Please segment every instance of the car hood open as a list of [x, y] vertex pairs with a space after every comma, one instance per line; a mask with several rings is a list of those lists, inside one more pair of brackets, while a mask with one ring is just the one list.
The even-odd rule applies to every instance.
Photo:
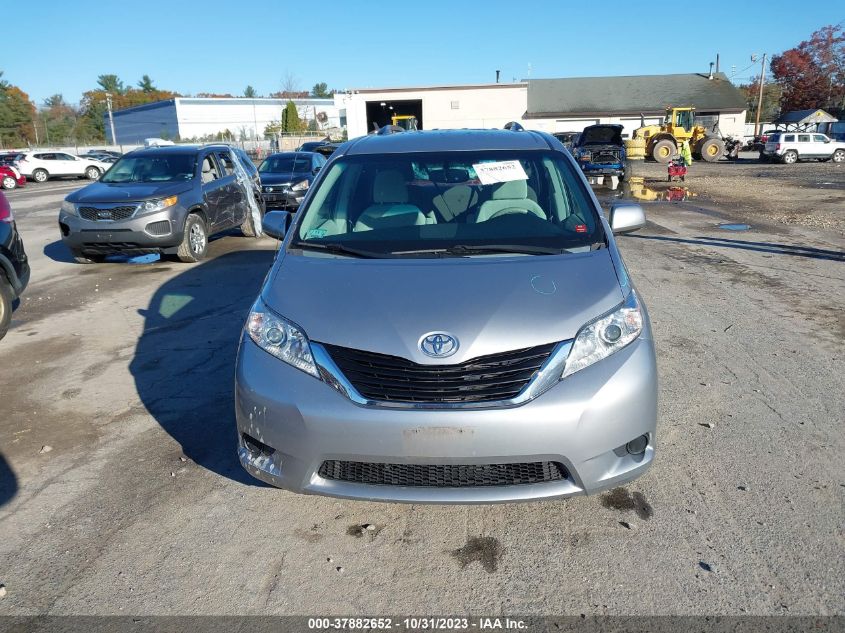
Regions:
[[172, 196], [191, 189], [192, 185], [188, 180], [179, 182], [159, 183], [111, 183], [95, 182], [69, 195], [66, 200], [75, 203], [93, 203], [91, 204], [118, 202], [137, 201]]
[[[263, 300], [271, 309], [300, 326], [312, 341], [403, 357], [421, 364], [452, 364], [495, 353], [572, 339], [585, 323], [617, 306], [624, 299], [608, 249], [585, 253], [554, 256], [524, 256], [423, 259], [366, 260], [310, 254], [284, 255], [263, 291]], [[434, 359], [424, 355], [418, 346], [422, 336], [434, 332], [445, 332], [459, 339], [458, 351], [447, 359]]]

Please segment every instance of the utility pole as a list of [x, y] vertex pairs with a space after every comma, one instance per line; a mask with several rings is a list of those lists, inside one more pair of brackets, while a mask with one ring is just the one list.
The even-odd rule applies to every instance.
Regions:
[[764, 85], [765, 69], [767, 55], [765, 52], [762, 58], [759, 86], [758, 105], [756, 115], [754, 135], [755, 137], [759, 135], [760, 114], [762, 106], [763, 90]]
[[112, 142], [113, 145], [117, 145], [117, 142], [113, 117], [112, 110], [112, 93], [105, 93], [111, 132]]

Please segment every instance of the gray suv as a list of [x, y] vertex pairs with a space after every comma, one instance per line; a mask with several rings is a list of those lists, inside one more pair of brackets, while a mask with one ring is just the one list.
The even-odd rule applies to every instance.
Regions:
[[240, 171], [244, 158], [226, 145], [170, 146], [137, 150], [122, 156], [100, 180], [68, 195], [60, 208], [59, 223], [62, 238], [78, 263], [102, 262], [106, 255], [117, 253], [131, 254], [158, 253], [177, 256], [181, 261], [194, 262], [205, 258], [210, 235], [239, 226], [245, 235], [254, 236], [255, 232], [247, 194], [261, 202], [260, 183], [248, 170]]
[[578, 166], [560, 142], [548, 134], [514, 129], [405, 132], [364, 137], [344, 144], [320, 172], [294, 218], [283, 212], [267, 212], [263, 230], [284, 242], [247, 319], [237, 357], [235, 398], [239, 459], [247, 471], [263, 481], [293, 491], [358, 499], [423, 503], [492, 503], [592, 494], [639, 477], [652, 463], [656, 446], [657, 382], [655, 352], [647, 311], [622, 262], [613, 234], [636, 230], [646, 223], [640, 206], [614, 205], [607, 220]]

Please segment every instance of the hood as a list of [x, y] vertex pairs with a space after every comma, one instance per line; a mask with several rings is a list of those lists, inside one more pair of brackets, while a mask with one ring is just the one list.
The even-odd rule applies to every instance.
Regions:
[[458, 338], [460, 348], [445, 363], [459, 363], [484, 355], [572, 339], [583, 324], [616, 306], [624, 299], [608, 249], [586, 253], [555, 256], [527, 256], [480, 258], [371, 260], [305, 255], [285, 255], [262, 291], [262, 298], [271, 309], [302, 327], [312, 341], [403, 357], [420, 364], [443, 364], [445, 360], [426, 357], [417, 346], [422, 336], [432, 332], [446, 332]]
[[67, 196], [67, 201], [75, 203], [101, 203], [135, 201], [172, 196], [189, 190], [193, 187], [190, 181], [182, 181], [166, 183], [111, 183], [95, 182]]
[[622, 133], [623, 125], [604, 125], [595, 125], [586, 127], [579, 138], [577, 144], [578, 146], [593, 145], [610, 145], [619, 146], [623, 145]]
[[311, 181], [313, 177], [309, 172], [290, 172], [284, 173], [266, 172], [260, 174], [260, 177], [262, 185], [266, 185], [285, 184], [289, 183], [294, 184], [303, 180]]

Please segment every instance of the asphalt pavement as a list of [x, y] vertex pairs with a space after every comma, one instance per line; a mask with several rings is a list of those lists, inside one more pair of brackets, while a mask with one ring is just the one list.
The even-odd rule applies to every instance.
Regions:
[[630, 485], [596, 496], [521, 505], [435, 506], [364, 503], [293, 494], [262, 485], [243, 472], [236, 460], [233, 403], [233, 363], [242, 322], [274, 257], [275, 241], [229, 235], [211, 242], [209, 260], [194, 266], [172, 262], [75, 265], [59, 240], [57, 213], [63, 196], [83, 182], [48, 183], [9, 193], [32, 265], [32, 280], [0, 349], [0, 582], [0, 615], [71, 614], [711, 614], [824, 615], [845, 613], [845, 465], [845, 244], [840, 234], [804, 227], [758, 225], [737, 233], [716, 226], [735, 218], [730, 205], [711, 206], [699, 200], [649, 203], [647, 229], [619, 240], [623, 256], [650, 311], [657, 345], [661, 385], [657, 460], [650, 472]]

